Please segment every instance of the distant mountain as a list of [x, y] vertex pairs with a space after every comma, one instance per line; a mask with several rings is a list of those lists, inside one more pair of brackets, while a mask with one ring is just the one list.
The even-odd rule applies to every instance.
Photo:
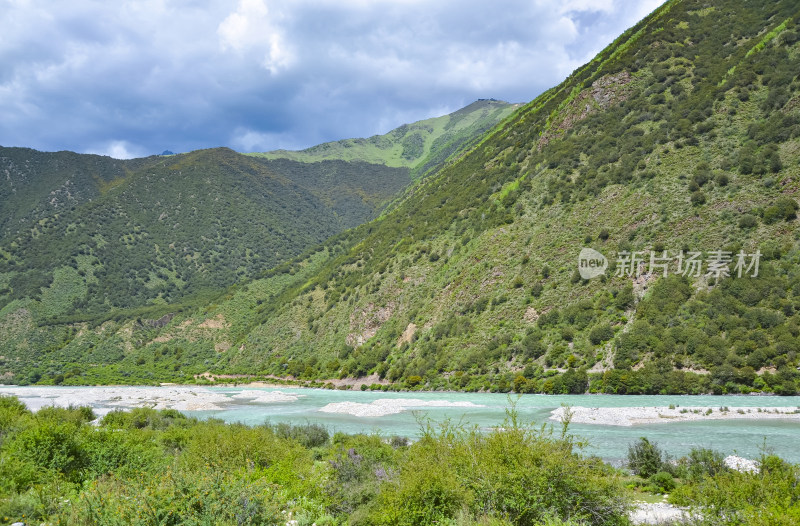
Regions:
[[300, 166], [296, 163], [276, 163], [242, 155], [227, 149], [204, 150], [181, 155], [121, 161], [104, 157], [0, 148], [0, 169], [5, 172], [0, 228], [4, 259], [0, 262], [6, 302], [28, 298], [41, 301], [38, 314], [46, 319], [104, 317], [119, 309], [178, 303], [190, 297], [217, 291], [245, 278], [252, 277], [293, 257], [337, 233], [375, 217], [383, 204], [410, 183], [407, 170], [361, 164], [328, 163]]
[[378, 135], [365, 139], [349, 139], [325, 143], [300, 151], [277, 150], [269, 152], [252, 154], [270, 159], [289, 159], [308, 163], [326, 160], [361, 161], [393, 167], [408, 167], [415, 178], [422, 175], [447, 160], [449, 156], [505, 119], [522, 105], [489, 99], [481, 99], [453, 113], [401, 126], [383, 135]]

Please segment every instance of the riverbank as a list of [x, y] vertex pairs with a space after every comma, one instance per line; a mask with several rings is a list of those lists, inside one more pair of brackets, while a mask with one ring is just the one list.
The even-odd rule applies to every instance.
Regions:
[[659, 423], [737, 419], [752, 420], [782, 419], [800, 421], [800, 408], [784, 407], [714, 407], [690, 406], [686, 407], [671, 406], [663, 407], [561, 407], [552, 411], [549, 419], [560, 422], [564, 420], [565, 415], [569, 412], [571, 423], [604, 425], [611, 426], [632, 426], [642, 424], [655, 424]]
[[[148, 407], [155, 409], [172, 409], [180, 411], [211, 411], [222, 410], [223, 406], [231, 402], [231, 397], [223, 393], [213, 391], [203, 387], [175, 386], [162, 386], [156, 387], [144, 386], [132, 387], [124, 386], [102, 387], [24, 387], [0, 387], [0, 394], [17, 396], [31, 411], [47, 406], [67, 407], [90, 405], [99, 413], [107, 412], [116, 408]], [[253, 400], [259, 396], [258, 391], [253, 390]], [[276, 397], [274, 393], [266, 392], [262, 395]], [[292, 395], [281, 395], [288, 398]]]

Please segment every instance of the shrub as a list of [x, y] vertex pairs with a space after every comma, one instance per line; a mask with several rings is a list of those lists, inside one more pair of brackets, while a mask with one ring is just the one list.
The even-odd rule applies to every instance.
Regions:
[[77, 432], [77, 426], [68, 422], [60, 422], [49, 419], [38, 419], [36, 423], [14, 436], [8, 447], [14, 457], [30, 463], [43, 471], [63, 474], [68, 480], [77, 482], [80, 478], [81, 472], [86, 465], [87, 461], [85, 452], [82, 447], [82, 439]]
[[740, 219], [738, 224], [739, 228], [744, 229], [748, 229], [756, 227], [758, 223], [758, 221], [756, 217], [750, 214], [744, 214]]
[[429, 424], [423, 428], [423, 437], [409, 448], [407, 457], [402, 463], [396, 480], [384, 482], [369, 522], [373, 524], [413, 525], [439, 523], [475, 524], [478, 517], [503, 518], [506, 524], [551, 524], [551, 518], [571, 518], [575, 524], [595, 524], [618, 525], [627, 524], [625, 498], [618, 478], [613, 476], [601, 462], [576, 455], [576, 445], [566, 433], [556, 439], [549, 430], [520, 424], [515, 412], [511, 410], [507, 419], [498, 429], [488, 432], [446, 423], [435, 429]]
[[676, 486], [675, 480], [671, 474], [664, 471], [660, 471], [648, 478], [648, 481], [652, 488], [661, 493], [666, 493], [672, 491]]
[[618, 291], [615, 298], [615, 306], [621, 310], [625, 310], [633, 305], [634, 301], [634, 297], [632, 285], [628, 284]]
[[690, 197], [690, 200], [693, 206], [699, 206], [705, 204], [706, 200], [705, 194], [702, 191], [698, 190], [693, 192]]
[[14, 396], [0, 395], [0, 439], [7, 432], [16, 425], [21, 415], [30, 414], [25, 405]]
[[701, 448], [692, 448], [687, 458], [687, 464], [688, 476], [693, 479], [698, 480], [705, 476], [714, 476], [729, 470], [724, 462], [724, 456], [720, 453], [711, 449]]
[[286, 423], [280, 423], [275, 426], [275, 433], [278, 437], [291, 440], [298, 442], [308, 449], [325, 445], [329, 440], [330, 436], [328, 430], [321, 424], [309, 422], [301, 425], [293, 425]]
[[750, 473], [728, 470], [679, 487], [671, 494], [670, 501], [675, 504], [691, 506], [698, 515], [698, 523], [726, 526], [742, 525], [755, 526], [779, 525], [788, 526], [800, 523], [800, 486], [797, 482], [800, 477], [800, 469], [774, 456], [766, 456], [761, 459], [762, 470], [756, 473]]
[[635, 474], [643, 478], [648, 478], [656, 474], [664, 468], [664, 456], [662, 452], [656, 444], [652, 443], [645, 437], [641, 437], [637, 442], [629, 446], [627, 457], [627, 463], [630, 470]]
[[535, 283], [531, 290], [531, 295], [536, 298], [540, 297], [543, 291], [543, 285], [540, 283]]
[[589, 339], [593, 345], [598, 345], [613, 338], [614, 334], [613, 328], [609, 324], [596, 325], [590, 332]]
[[422, 383], [423, 380], [421, 376], [415, 375], [414, 375], [407, 377], [406, 382], [409, 387], [414, 387]]
[[770, 224], [783, 220], [787, 221], [796, 218], [796, 213], [798, 209], [798, 204], [794, 199], [785, 197], [779, 199], [771, 206], [765, 209], [763, 217], [765, 223]]
[[332, 496], [328, 509], [335, 513], [346, 513], [354, 520], [353, 514], [363, 513], [358, 509], [375, 500], [379, 492], [381, 483], [390, 479], [389, 474], [395, 470], [396, 455], [395, 449], [405, 450], [407, 443], [397, 437], [387, 444], [377, 436], [358, 435], [352, 436], [338, 434], [334, 437], [335, 453], [328, 463], [330, 467], [330, 479], [325, 490]]

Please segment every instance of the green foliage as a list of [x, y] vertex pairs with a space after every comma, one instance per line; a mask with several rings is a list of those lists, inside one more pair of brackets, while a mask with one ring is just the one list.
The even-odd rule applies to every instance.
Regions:
[[730, 525], [746, 524], [755, 526], [796, 524], [800, 517], [800, 486], [797, 482], [800, 476], [797, 466], [792, 465], [774, 456], [764, 455], [760, 461], [760, 468], [758, 472], [743, 472], [727, 470], [703, 478], [681, 487], [671, 495], [670, 500], [676, 504], [692, 506], [692, 510], [704, 521], [711, 524]]
[[616, 295], [615, 300], [615, 305], [618, 309], [623, 310], [630, 308], [633, 304], [635, 299], [633, 293], [633, 287], [629, 284], [627, 284], [621, 288]]
[[627, 464], [629, 469], [635, 474], [643, 478], [650, 478], [663, 471], [666, 461], [664, 454], [655, 443], [650, 442], [646, 437], [641, 437], [636, 443], [629, 445], [627, 456]]
[[686, 465], [689, 477], [694, 480], [698, 481], [707, 476], [713, 477], [729, 471], [724, 461], [724, 456], [720, 453], [716, 451], [704, 448], [692, 448], [688, 456]]
[[589, 339], [593, 345], [598, 345], [609, 340], [614, 336], [614, 332], [612, 326], [605, 324], [596, 326], [590, 331], [589, 335]]
[[275, 425], [275, 433], [278, 437], [295, 441], [307, 448], [321, 447], [327, 443], [330, 437], [328, 430], [320, 424], [314, 423], [308, 423], [300, 425], [293, 425], [283, 423]]
[[658, 493], [667, 493], [673, 491], [677, 485], [671, 473], [669, 473], [661, 470], [648, 478], [649, 485]]
[[173, 411], [138, 410], [134, 413], [112, 412], [96, 427], [88, 422], [85, 409], [53, 409], [34, 415], [19, 409], [14, 398], [3, 398], [0, 404], [16, 413], [0, 446], [0, 515], [8, 520], [80, 524], [272, 524], [294, 521], [310, 524], [435, 524], [442, 520], [481, 524], [625, 524], [628, 506], [618, 473], [598, 460], [581, 456], [576, 441], [565, 432], [556, 438], [551, 431], [520, 424], [513, 410], [502, 427], [487, 433], [446, 424], [437, 429], [426, 423], [421, 440], [410, 445], [406, 439], [336, 433], [331, 441], [319, 426], [247, 426], [180, 417]]
[[621, 497], [619, 484], [600, 463], [581, 461], [575, 450], [575, 445], [568, 437], [554, 438], [548, 433], [519, 424], [513, 411], [501, 431], [492, 431], [487, 434], [446, 424], [439, 429], [427, 427], [423, 438], [409, 448], [407, 461], [400, 471], [396, 481], [385, 484], [368, 524], [425, 524], [450, 520], [466, 515], [474, 520], [483, 517], [502, 518], [512, 524], [536, 524], [552, 517], [567, 517], [590, 524], [626, 524], [625, 504]]
[[[357, 222], [371, 216], [394, 177], [416, 178], [426, 162], [369, 180], [368, 167], [356, 172], [351, 185], [339, 164], [320, 164], [312, 180], [323, 190], [303, 187], [297, 163], [236, 156], [224, 150], [128, 164], [130, 173], [101, 161], [95, 195], [51, 222], [21, 221], [36, 204], [15, 205], [0, 255], [0, 328], [4, 381], [50, 384], [192, 382], [203, 372], [243, 374], [248, 380], [271, 375], [306, 384], [338, 377], [376, 375], [392, 384], [375, 388], [639, 394], [680, 393], [798, 393], [800, 254], [796, 222], [800, 128], [796, 5], [791, 0], [720, 3], [711, 8], [695, 0], [665, 3], [566, 79], [480, 137], [467, 140], [370, 222], [323, 240], [345, 216]], [[454, 132], [439, 145], [446, 152], [474, 114], [472, 110], [380, 137], [327, 146], [339, 161], [347, 147], [402, 162], [403, 139], [411, 152], [426, 133]], [[159, 222], [152, 198], [146, 210], [121, 198], [149, 192], [162, 176], [169, 195], [194, 195], [210, 206], [191, 212], [184, 206]], [[689, 253], [718, 251], [731, 255], [730, 278], [679, 268]], [[575, 255], [583, 246], [605, 253], [610, 264], [604, 276], [584, 281], [576, 271]], [[221, 216], [206, 198], [206, 183], [188, 170], [206, 155], [209, 173], [224, 183], [209, 193], [229, 198]], [[262, 220], [261, 191], [299, 203]], [[747, 275], [737, 258], [761, 253], [758, 276]], [[313, 209], [319, 230], [299, 232], [296, 219]], [[669, 276], [649, 267], [650, 251], [669, 260]], [[287, 176], [251, 182], [249, 175], [286, 170]], [[636, 256], [642, 263], [624, 268], [623, 252]], [[361, 187], [369, 206], [352, 208]], [[58, 181], [53, 166], [43, 170], [43, 180]], [[322, 160], [327, 149], [317, 148], [305, 160]], [[320, 241], [319, 248], [274, 266]], [[174, 220], [190, 227], [173, 236]], [[89, 303], [68, 305], [84, 292]], [[248, 181], [246, 194], [234, 181]]]
[[796, 212], [800, 206], [793, 198], [780, 198], [775, 203], [764, 210], [763, 217], [765, 224], [771, 224], [783, 220], [788, 221], [796, 218]]
[[287, 159], [308, 164], [331, 160], [352, 161], [363, 161], [370, 164], [398, 168], [410, 168], [415, 179], [420, 177], [470, 145], [474, 140], [515, 111], [516, 105], [490, 99], [477, 101], [451, 114], [404, 125], [384, 135], [371, 137], [367, 139], [349, 139], [317, 145], [302, 151], [279, 150], [251, 155], [272, 159]]

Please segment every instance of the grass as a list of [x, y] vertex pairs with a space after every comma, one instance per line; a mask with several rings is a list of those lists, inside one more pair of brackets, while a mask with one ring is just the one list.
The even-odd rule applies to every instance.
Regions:
[[250, 155], [272, 159], [289, 159], [309, 163], [327, 160], [362, 161], [394, 167], [416, 168], [424, 164], [434, 152], [439, 144], [449, 140], [459, 143], [464, 141], [474, 134], [475, 129], [489, 129], [509, 115], [516, 109], [514, 105], [493, 101], [481, 101], [449, 115], [424, 120], [402, 126], [385, 134], [367, 139], [348, 139], [322, 144], [300, 151], [277, 150], [272, 152], [254, 153]]

